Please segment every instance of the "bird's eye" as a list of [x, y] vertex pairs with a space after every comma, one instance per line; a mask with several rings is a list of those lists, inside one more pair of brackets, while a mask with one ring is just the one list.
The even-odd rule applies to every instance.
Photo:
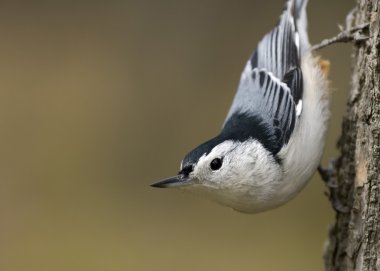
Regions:
[[210, 168], [215, 171], [216, 170], [220, 169], [222, 165], [222, 159], [220, 158], [216, 158], [212, 160], [210, 164]]

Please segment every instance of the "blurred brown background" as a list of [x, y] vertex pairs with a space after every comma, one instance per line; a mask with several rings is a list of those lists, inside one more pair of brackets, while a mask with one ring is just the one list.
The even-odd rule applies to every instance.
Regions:
[[[148, 186], [152, 181], [175, 174], [185, 153], [219, 131], [234, 94], [242, 68], [260, 38], [273, 27], [282, 9], [282, 1], [243, 0], [239, 1], [212, 0], [196, 1], [37, 1], [0, 3], [0, 261], [0, 271], [65, 270], [322, 270], [323, 244], [334, 216], [324, 192], [324, 186], [318, 175], [297, 198], [279, 209], [256, 215], [244, 215], [202, 199], [172, 190], [156, 190]], [[350, 77], [350, 45], [336, 45], [320, 52], [332, 62], [331, 75], [333, 90], [333, 114], [324, 161], [337, 154], [335, 144], [340, 132], [340, 124]], [[338, 32], [337, 24], [344, 22], [345, 16], [353, 5], [353, 1], [309, 0], [310, 38], [313, 44]]]

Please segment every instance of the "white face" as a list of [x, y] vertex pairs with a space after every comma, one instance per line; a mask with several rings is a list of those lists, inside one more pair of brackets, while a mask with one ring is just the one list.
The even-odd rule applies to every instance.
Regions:
[[[213, 148], [209, 154], [201, 156], [190, 175], [189, 176], [195, 184], [184, 187], [184, 189], [204, 194], [223, 204], [234, 208], [243, 210], [243, 207], [237, 206], [244, 203], [244, 198], [253, 202], [264, 200], [274, 187], [277, 181], [281, 178], [282, 174], [281, 166], [276, 163], [272, 155], [260, 144], [255, 140], [250, 140], [243, 142], [235, 142], [231, 140], [221, 143]], [[214, 159], [220, 159], [223, 163], [214, 163], [214, 166], [211, 165]]]

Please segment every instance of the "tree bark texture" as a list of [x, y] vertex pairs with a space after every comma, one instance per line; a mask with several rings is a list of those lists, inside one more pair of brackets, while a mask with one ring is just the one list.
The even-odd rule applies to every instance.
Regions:
[[357, 0], [357, 9], [353, 18], [352, 25], [358, 25], [369, 22], [369, 39], [355, 45], [353, 60], [352, 86], [350, 91], [346, 115], [343, 120], [343, 126], [342, 135], [338, 144], [341, 154], [334, 165], [335, 173], [332, 180], [338, 186], [330, 188], [330, 193], [336, 195], [332, 198], [334, 206], [339, 205], [345, 208], [337, 208], [335, 225], [330, 229], [327, 246], [325, 252], [325, 267], [327, 271], [346, 270], [380, 270], [380, 53], [380, 0]]

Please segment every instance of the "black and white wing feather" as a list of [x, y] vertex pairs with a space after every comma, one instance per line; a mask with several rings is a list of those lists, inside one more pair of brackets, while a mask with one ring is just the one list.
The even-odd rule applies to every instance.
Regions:
[[306, 23], [299, 24], [296, 22], [304, 22], [304, 8], [306, 0], [291, 0], [286, 3], [284, 11], [276, 27], [261, 40], [256, 51], [247, 63], [242, 75], [238, 89], [232, 105], [223, 127], [222, 134], [228, 138], [231, 133], [238, 137], [252, 137], [259, 141], [275, 156], [289, 140], [302, 110], [302, 101], [303, 87], [302, 72], [300, 66], [302, 48], [308, 47], [307, 37], [300, 40], [299, 27], [303, 37], [306, 32]]

